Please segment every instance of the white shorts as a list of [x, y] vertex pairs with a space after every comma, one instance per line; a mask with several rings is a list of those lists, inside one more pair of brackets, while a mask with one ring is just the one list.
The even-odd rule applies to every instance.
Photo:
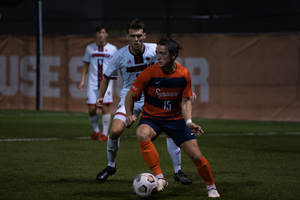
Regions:
[[[99, 90], [94, 90], [92, 87], [88, 86], [87, 91], [87, 104], [90, 105], [95, 105], [97, 100], [99, 97]], [[108, 87], [103, 99], [103, 104], [112, 104], [113, 102], [113, 81], [109, 81]]]
[[[118, 119], [122, 120], [125, 124], [127, 127], [126, 120], [126, 114], [125, 105], [124, 105], [120, 103], [116, 112], [115, 113], [114, 119]], [[143, 102], [141, 103], [135, 103], [134, 106], [133, 115], [137, 117], [139, 116], [142, 111]]]

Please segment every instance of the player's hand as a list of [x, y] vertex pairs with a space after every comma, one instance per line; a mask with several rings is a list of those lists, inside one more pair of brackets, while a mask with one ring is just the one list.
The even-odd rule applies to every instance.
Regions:
[[192, 102], [197, 99], [197, 97], [195, 93], [193, 91], [193, 94], [190, 98], [191, 102]]
[[197, 124], [190, 122], [192, 123], [188, 123], [187, 125], [190, 130], [196, 135], [199, 136], [203, 134], [204, 132], [201, 127], [202, 126], [196, 125]]
[[84, 82], [80, 82], [78, 85], [78, 89], [82, 91], [84, 86]]
[[96, 102], [96, 106], [98, 109], [102, 109], [103, 107], [103, 98], [98, 98], [98, 100]]
[[126, 128], [129, 128], [137, 119], [137, 117], [133, 115], [131, 116], [126, 116], [126, 124], [127, 124]]

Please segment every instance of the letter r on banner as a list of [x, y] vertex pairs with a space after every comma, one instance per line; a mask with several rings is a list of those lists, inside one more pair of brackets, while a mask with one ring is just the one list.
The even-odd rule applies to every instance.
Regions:
[[[209, 82], [208, 84], [207, 79], [209, 76], [209, 65], [206, 59], [202, 57], [186, 57], [184, 60], [184, 65], [190, 72], [192, 83], [192, 90], [195, 91], [195, 89], [194, 85], [200, 85], [200, 101], [203, 102], [209, 102]], [[199, 68], [200, 70], [200, 74], [195, 74], [193, 73], [195, 68]], [[180, 62], [181, 64], [182, 59], [177, 59], [179, 63]]]

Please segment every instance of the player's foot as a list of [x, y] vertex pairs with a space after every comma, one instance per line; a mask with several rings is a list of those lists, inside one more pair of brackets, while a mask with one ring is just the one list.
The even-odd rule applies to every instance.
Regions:
[[161, 192], [162, 191], [167, 187], [169, 186], [167, 185], [169, 185], [167, 180], [164, 178], [158, 178], [157, 181], [158, 183], [157, 188], [157, 192]]
[[192, 184], [192, 180], [188, 177], [180, 170], [177, 172], [179, 173], [175, 173], [174, 175], [174, 179], [175, 181], [179, 181], [183, 184], [189, 185], [187, 184]]
[[93, 134], [90, 138], [90, 140], [97, 140], [100, 134], [100, 132], [93, 132]]
[[110, 166], [107, 166], [106, 168], [99, 173], [97, 174], [96, 179], [102, 182], [105, 182], [107, 178], [111, 175], [115, 174], [116, 170], [117, 169]]
[[107, 141], [107, 136], [103, 134], [101, 134], [100, 138], [99, 136], [99, 141]]
[[216, 188], [217, 187], [213, 187], [209, 189], [208, 192], [208, 197], [210, 197], [215, 198], [220, 197], [220, 196]]

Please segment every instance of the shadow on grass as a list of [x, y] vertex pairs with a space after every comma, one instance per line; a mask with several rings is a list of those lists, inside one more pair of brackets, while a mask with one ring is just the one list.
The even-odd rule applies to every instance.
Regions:
[[61, 179], [50, 181], [43, 181], [39, 183], [43, 183], [57, 184], [70, 183], [81, 183], [98, 184], [106, 184], [104, 183], [111, 184], [117, 183], [120, 184], [132, 184], [132, 181], [121, 179], [109, 179], [104, 182], [101, 182], [96, 179], [77, 179], [69, 178], [71, 179], [65, 178], [61, 178]]
[[[102, 199], [120, 199], [124, 200], [135, 199], [140, 199], [134, 192], [132, 188], [132, 180], [116, 179], [109, 179], [102, 183], [95, 179], [75, 179], [61, 178], [61, 179], [50, 181], [44, 181], [39, 183], [46, 184], [53, 184], [72, 192], [67, 194], [72, 196], [76, 199], [86, 198], [91, 199], [97, 198]], [[151, 195], [151, 199], [195, 199], [207, 197], [207, 193], [204, 182], [200, 177], [196, 175], [191, 177], [194, 181], [192, 185], [183, 185], [171, 179], [169, 181], [170, 186], [162, 192], [158, 194]], [[218, 189], [221, 196], [226, 199], [226, 195], [227, 196], [233, 199], [238, 199], [241, 197], [240, 195], [251, 188], [256, 188], [261, 186], [264, 183], [260, 181], [248, 180], [243, 180], [244, 174], [240, 172], [230, 171], [219, 171], [214, 174], [238, 174], [240, 180], [217, 181], [216, 184]], [[78, 188], [78, 184], [83, 185]]]

